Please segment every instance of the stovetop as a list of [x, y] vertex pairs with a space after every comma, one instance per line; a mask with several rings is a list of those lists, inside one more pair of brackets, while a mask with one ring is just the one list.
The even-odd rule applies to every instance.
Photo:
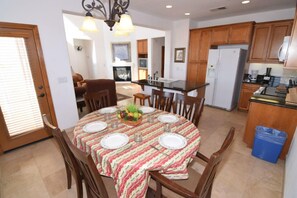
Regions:
[[261, 93], [260, 95], [274, 96], [277, 97], [285, 98], [287, 93], [288, 92], [284, 92], [277, 90], [277, 88], [275, 87], [265, 87], [265, 88]]

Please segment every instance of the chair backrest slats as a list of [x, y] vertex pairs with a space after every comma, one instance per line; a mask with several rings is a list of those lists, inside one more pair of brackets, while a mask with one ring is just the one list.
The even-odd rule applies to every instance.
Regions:
[[87, 107], [89, 111], [90, 112], [94, 112], [92, 111], [98, 110], [105, 107], [111, 106], [110, 103], [110, 101], [109, 90], [106, 89], [101, 91], [96, 92], [86, 93], [84, 95], [84, 99]]
[[152, 101], [151, 103], [154, 108], [162, 110], [169, 112], [171, 111], [171, 108], [173, 103], [174, 93], [169, 92], [165, 92], [158, 90], [152, 89], [152, 94], [151, 101]]
[[203, 109], [203, 107], [205, 99], [203, 98], [194, 97], [188, 96], [181, 94], [177, 93], [176, 96], [176, 98], [173, 107], [173, 112], [182, 116], [186, 118], [191, 121], [197, 126], [198, 126]]

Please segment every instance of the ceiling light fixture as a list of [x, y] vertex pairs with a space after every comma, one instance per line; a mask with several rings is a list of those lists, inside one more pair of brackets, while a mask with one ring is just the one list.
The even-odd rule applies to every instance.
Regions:
[[241, 4], [247, 4], [251, 2], [249, 0], [245, 0], [241, 2], [243, 3]]
[[187, 16], [189, 16], [191, 14], [187, 12], [187, 13], [184, 14]]
[[109, 0], [108, 2], [108, 6], [109, 16], [106, 10], [104, 4], [99, 0], [82, 0], [82, 6], [83, 8], [87, 13], [81, 29], [84, 31], [98, 31], [96, 26], [95, 21], [91, 12], [96, 10], [100, 12], [105, 18], [104, 22], [109, 26], [111, 32], [112, 31], [114, 26], [118, 21], [118, 27], [116, 31], [121, 31], [129, 34], [130, 33], [134, 31], [134, 27], [131, 18], [127, 13], [127, 9], [129, 6], [130, 0], [112, 0], [114, 1]]
[[174, 6], [170, 5], [166, 5], [166, 8], [170, 9], [171, 8]]

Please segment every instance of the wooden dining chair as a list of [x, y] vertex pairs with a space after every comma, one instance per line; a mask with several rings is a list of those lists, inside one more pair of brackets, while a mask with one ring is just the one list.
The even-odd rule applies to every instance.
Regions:
[[63, 157], [66, 170], [67, 180], [67, 188], [70, 189], [72, 184], [72, 175], [74, 178], [76, 183], [77, 193], [77, 198], [81, 198], [83, 197], [82, 178], [79, 167], [72, 153], [64, 140], [61, 130], [57, 127], [56, 127], [49, 123], [49, 122], [46, 115], [44, 114], [42, 115], [43, 121], [44, 123], [49, 130], [51, 130], [52, 134], [58, 145], [60, 150]]
[[94, 112], [92, 111], [98, 110], [105, 107], [111, 106], [110, 103], [109, 90], [105, 89], [100, 91], [88, 93], [88, 92], [84, 94], [84, 97], [85, 103], [87, 107], [89, 112]]
[[171, 110], [174, 96], [174, 93], [170, 92], [166, 92], [154, 89], [152, 89], [151, 104], [151, 106], [157, 109], [164, 110], [168, 112], [172, 111]]
[[176, 180], [172, 181], [162, 175], [157, 171], [150, 172], [151, 178], [149, 185], [150, 191], [149, 195], [153, 194], [155, 198], [168, 197], [173, 198], [177, 197], [202, 198], [210, 198], [212, 189], [213, 182], [219, 165], [222, 160], [225, 153], [227, 149], [230, 145], [233, 139], [235, 130], [232, 126], [229, 132], [224, 141], [220, 149], [216, 152], [212, 154], [210, 158], [208, 158], [201, 153], [197, 152], [196, 156], [193, 161], [202, 161], [206, 164], [202, 174], [200, 174], [189, 166], [188, 168], [189, 174], [189, 178], [185, 180]]
[[110, 197], [112, 198], [117, 197], [117, 194], [115, 190], [115, 186], [114, 182], [112, 178], [106, 177], [100, 175], [93, 160], [91, 155], [84, 152], [75, 147], [70, 140], [67, 134], [64, 132], [62, 135], [65, 141], [69, 147], [76, 159], [82, 173], [83, 179], [84, 179], [88, 198], [106, 198]]
[[198, 127], [199, 122], [202, 112], [205, 99], [206, 98], [201, 98], [193, 97], [177, 93], [176, 96], [176, 98], [173, 105], [173, 112], [176, 114], [178, 114], [186, 118], [192, 122], [192, 123]]

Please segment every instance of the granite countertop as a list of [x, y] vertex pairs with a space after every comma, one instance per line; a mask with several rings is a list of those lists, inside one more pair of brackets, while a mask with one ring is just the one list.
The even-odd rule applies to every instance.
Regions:
[[250, 84], [254, 84], [263, 85], [263, 82], [254, 82], [243, 80], [242, 83]]
[[283, 97], [274, 96], [264, 95], [255, 95], [250, 98], [250, 102], [254, 102], [266, 104], [271, 105], [282, 107], [286, 108], [295, 109], [297, 110], [297, 106], [296, 105], [286, 104], [285, 98]]
[[172, 81], [166, 80], [156, 81], [143, 79], [143, 80], [132, 81], [132, 83], [138, 84], [142, 86], [151, 86], [163, 89], [169, 89], [184, 92], [189, 92], [206, 86], [210, 84], [208, 83], [193, 83], [186, 81], [182, 80]]

